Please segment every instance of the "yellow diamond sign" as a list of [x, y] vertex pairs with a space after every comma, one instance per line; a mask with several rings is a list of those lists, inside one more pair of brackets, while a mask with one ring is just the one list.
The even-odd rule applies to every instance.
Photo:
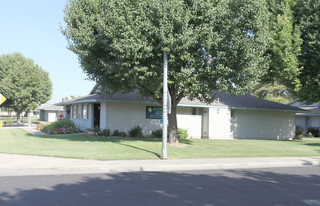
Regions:
[[6, 99], [1, 93], [0, 96], [0, 106]]

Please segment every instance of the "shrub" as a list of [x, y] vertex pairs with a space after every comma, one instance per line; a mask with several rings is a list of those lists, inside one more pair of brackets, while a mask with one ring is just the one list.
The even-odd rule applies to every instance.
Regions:
[[186, 139], [188, 136], [188, 131], [186, 129], [178, 128], [178, 138], [181, 139]]
[[58, 121], [47, 124], [39, 124], [36, 129], [40, 129], [40, 131], [50, 134], [69, 134], [78, 132], [78, 130], [72, 121], [64, 119], [60, 120], [58, 120]]
[[58, 128], [64, 128], [71, 127], [69, 126], [75, 127], [74, 123], [72, 121], [65, 119], [60, 119], [56, 121], [51, 123], [50, 126], [51, 127], [55, 129]]
[[132, 128], [129, 132], [129, 136], [132, 137], [143, 137], [143, 135], [142, 128], [140, 126], [136, 126]]
[[126, 137], [128, 135], [124, 132], [119, 132], [119, 135], [118, 136], [122, 137]]
[[311, 127], [307, 129], [306, 132], [307, 134], [311, 133], [313, 137], [319, 137], [319, 129], [317, 128], [313, 128]]
[[118, 134], [120, 134], [119, 130], [114, 130], [112, 136], [121, 136]]
[[162, 138], [162, 133], [163, 133], [162, 129], [159, 129], [152, 131], [152, 137], [158, 138]]
[[106, 130], [102, 130], [102, 136], [110, 136], [110, 130], [108, 129], [104, 129]]
[[302, 135], [297, 135], [292, 139], [295, 140], [302, 140]]
[[95, 127], [91, 129], [87, 129], [86, 132], [88, 135], [100, 136], [104, 136], [105, 137], [110, 136], [110, 130], [108, 129], [100, 130], [99, 127]]
[[3, 120], [3, 124], [6, 125], [12, 124], [12, 121], [10, 120]]
[[296, 126], [296, 133], [295, 131], [296, 135], [296, 136], [303, 135], [305, 131], [302, 127], [298, 126]]

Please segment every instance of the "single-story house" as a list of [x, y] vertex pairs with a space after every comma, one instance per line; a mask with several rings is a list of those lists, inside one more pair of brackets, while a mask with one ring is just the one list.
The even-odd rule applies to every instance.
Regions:
[[[260, 99], [249, 94], [238, 96], [220, 92], [214, 92], [215, 97], [215, 101], [210, 104], [204, 103], [197, 100], [191, 101], [184, 97], [177, 106], [177, 115], [178, 127], [187, 129], [190, 138], [229, 139], [292, 139], [295, 135], [295, 114], [305, 112], [303, 109]], [[73, 121], [80, 130], [84, 130], [88, 128], [92, 128], [97, 126], [101, 129], [117, 130], [127, 132], [135, 126], [141, 126], [145, 135], [150, 135], [153, 130], [162, 128], [162, 107], [155, 101], [151, 98], [141, 98], [135, 93], [107, 95], [100, 95], [96, 94], [94, 89], [89, 95], [58, 103], [55, 105], [63, 106], [64, 117]]]
[[40, 121], [44, 121], [53, 122], [59, 119], [61, 114], [62, 116], [63, 114], [63, 106], [49, 105], [41, 105], [38, 107], [39, 113], [39, 119]]
[[288, 103], [288, 105], [309, 111], [306, 113], [297, 113], [296, 116], [296, 126], [298, 126], [304, 129], [310, 128], [311, 127], [320, 129], [320, 112], [319, 103], [307, 104], [301, 103], [298, 99]]

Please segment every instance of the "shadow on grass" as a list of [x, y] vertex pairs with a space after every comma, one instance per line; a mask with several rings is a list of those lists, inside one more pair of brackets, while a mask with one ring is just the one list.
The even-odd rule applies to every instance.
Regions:
[[320, 150], [320, 143], [306, 143], [302, 145], [312, 146], [319, 147]]
[[3, 177], [2, 187], [0, 187], [0, 205], [12, 206], [53, 205], [83, 206], [92, 205], [119, 205], [142, 206], [140, 205], [167, 206], [211, 206], [218, 205], [222, 206], [243, 205], [306, 205], [305, 202], [311, 200], [319, 200], [319, 185], [320, 177], [316, 169], [298, 168], [276, 169], [274, 168], [266, 169], [246, 170], [232, 170], [224, 171], [220, 170], [203, 172], [137, 172], [106, 174], [64, 175], [60, 176], [33, 176]]
[[103, 137], [89, 136], [82, 134], [75, 134], [55, 135], [33, 135], [29, 133], [28, 132], [27, 136], [38, 138], [51, 139], [64, 140], [82, 142], [100, 142], [117, 144], [123, 146], [135, 149], [149, 153], [153, 154], [154, 155], [158, 158], [162, 157], [161, 156], [160, 154], [146, 149], [131, 145], [125, 143], [130, 142], [159, 142], [162, 140], [156, 139], [146, 138], [142, 138], [136, 139], [138, 138], [120, 137]]

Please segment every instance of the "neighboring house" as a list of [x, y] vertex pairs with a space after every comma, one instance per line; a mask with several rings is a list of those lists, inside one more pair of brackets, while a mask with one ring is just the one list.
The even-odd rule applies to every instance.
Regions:
[[287, 104], [291, 106], [292, 106], [309, 111], [306, 113], [297, 113], [296, 116], [296, 126], [298, 126], [305, 129], [311, 127], [320, 129], [320, 112], [319, 103], [309, 104], [311, 105], [304, 104], [300, 102], [298, 101], [300, 100], [295, 100]]
[[[184, 97], [177, 106], [177, 115], [178, 127], [187, 129], [190, 137], [195, 138], [224, 139], [292, 139], [295, 135], [295, 113], [306, 112], [299, 108], [268, 101], [260, 99], [250, 95], [234, 96], [226, 93], [216, 92], [215, 101], [210, 104], [203, 103], [197, 100], [191, 101]], [[136, 126], [141, 126], [145, 135], [151, 135], [151, 131], [162, 128], [162, 107], [151, 98], [141, 98], [135, 93], [108, 95], [100, 95], [94, 94], [95, 90], [89, 95], [55, 104], [64, 107], [64, 117], [73, 121], [80, 130], [83, 130], [97, 126], [103, 129], [117, 130], [127, 132], [132, 128]]]
[[63, 108], [62, 106], [48, 105], [42, 105], [38, 107], [39, 113], [39, 119], [40, 121], [44, 121], [53, 122], [60, 118], [60, 114], [61, 116], [63, 113]]

